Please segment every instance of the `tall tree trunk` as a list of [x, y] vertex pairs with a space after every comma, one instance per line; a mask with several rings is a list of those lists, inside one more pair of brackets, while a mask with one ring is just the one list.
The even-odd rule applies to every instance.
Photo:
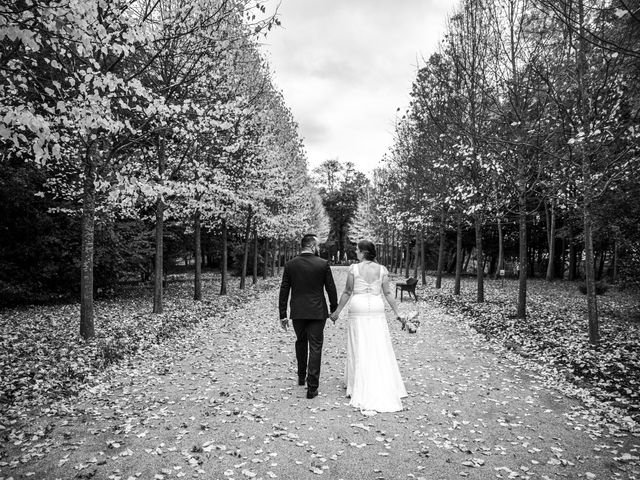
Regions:
[[573, 234], [573, 230], [571, 228], [570, 232], [571, 238], [570, 236], [569, 257], [569, 265], [568, 280], [572, 281], [576, 280], [577, 276], [577, 250], [576, 245], [575, 238]]
[[540, 271], [542, 270], [543, 256], [543, 250], [544, 249], [540, 248], [535, 249], [535, 250], [537, 257], [537, 262], [536, 262], [538, 266], [538, 271]]
[[410, 260], [411, 254], [410, 247], [409, 234], [407, 234], [406, 237], [406, 244], [405, 255], [406, 253], [405, 264], [404, 268], [405, 270], [405, 278], [409, 278]]
[[[159, 314], [163, 312], [163, 276], [164, 258], [163, 254], [164, 214], [164, 202], [161, 194], [159, 194], [156, 203], [156, 226], [155, 245], [156, 249], [155, 254], [154, 294], [153, 313]], [[158, 172], [161, 184], [163, 183], [163, 179], [165, 168], [165, 142], [164, 138], [161, 134], [158, 139]]]
[[[586, 182], [587, 178], [585, 178], [585, 203], [583, 211], [584, 219], [585, 260], [585, 275], [587, 294], [588, 323], [589, 339], [590, 343], [595, 345], [599, 343], [599, 326], [597, 306], [597, 301], [595, 285], [595, 266], [593, 245], [592, 222], [592, 215], [590, 210], [591, 200], [591, 192], [587, 193], [590, 188]], [[590, 181], [590, 174], [588, 174], [588, 180]]]
[[446, 267], [445, 271], [449, 274], [455, 274], [456, 257], [457, 257], [456, 253], [456, 249], [457, 248], [453, 247], [446, 251], [446, 259], [445, 263]]
[[249, 249], [251, 238], [251, 225], [252, 213], [250, 208], [247, 215], [247, 219], [245, 231], [245, 236], [243, 256], [241, 277], [240, 284], [240, 290], [245, 288], [248, 261]]
[[421, 268], [422, 284], [426, 286], [426, 271], [425, 248], [425, 236], [423, 231], [421, 229], [420, 234], [420, 238], [421, 250], [420, 254], [421, 262]]
[[413, 277], [417, 279], [418, 277], [418, 266], [419, 258], [420, 246], [420, 242], [419, 240], [420, 234], [418, 230], [416, 232], [416, 239], [414, 251], [414, 264]]
[[576, 249], [576, 276], [575, 274], [576, 279], [579, 278], [579, 274], [582, 262], [582, 254], [583, 250], [582, 245], [578, 245]]
[[555, 276], [555, 267], [554, 263], [555, 251], [556, 219], [555, 208], [555, 199], [553, 199], [548, 209], [548, 245], [549, 261], [547, 266], [546, 279], [549, 282], [554, 280]]
[[402, 275], [402, 269], [403, 247], [400, 232], [397, 232], [396, 239], [395, 253], [394, 257], [395, 261], [395, 273]]
[[258, 240], [257, 229], [258, 228], [254, 227], [253, 232], [254, 243], [253, 244], [253, 285], [257, 284], [258, 278]]
[[397, 232], [394, 232], [395, 234], [393, 241], [393, 246], [391, 254], [392, 255], [393, 267], [393, 273], [398, 273], [398, 251], [400, 248], [398, 234]]
[[436, 278], [435, 289], [441, 289], [443, 271], [445, 263], [445, 211], [446, 210], [442, 209], [441, 216], [441, 220], [439, 226], [439, 242], [438, 261]]
[[[528, 276], [534, 279], [535, 275], [535, 251], [534, 247], [530, 246], [532, 247], [528, 247], [528, 261], [529, 259]], [[535, 238], [533, 232], [530, 232], [529, 237], [530, 238]]]
[[566, 258], [566, 236], [562, 236], [562, 246], [561, 257], [560, 270], [559, 275], [561, 279], [564, 279], [565, 272]]
[[457, 220], [456, 251], [456, 265], [455, 276], [454, 291], [454, 295], [460, 295], [461, 285], [462, 263], [463, 258], [462, 243], [462, 214], [458, 212], [457, 216]]
[[194, 235], [195, 257], [194, 293], [194, 300], [198, 301], [202, 301], [202, 291], [201, 272], [202, 262], [201, 239], [201, 223], [200, 212], [196, 211], [194, 215]]
[[390, 272], [392, 269], [392, 248], [389, 237], [389, 232], [387, 229], [386, 234], [386, 244], [385, 261], [385, 265]]
[[[595, 273], [592, 224], [593, 223], [591, 210], [593, 200], [592, 177], [590, 161], [590, 157], [587, 151], [587, 146], [584, 142], [580, 147], [580, 151], [582, 167], [583, 197], [583, 213], [585, 256], [585, 275], [587, 295], [588, 326], [590, 344], [599, 344], [599, 328], [596, 293], [595, 288]], [[579, 29], [577, 54], [577, 92], [578, 96], [577, 107], [583, 134], [589, 135], [590, 130], [588, 114], [587, 93], [585, 83], [587, 68], [586, 45], [584, 31], [584, 0], [577, 0], [578, 25]]]
[[271, 275], [272, 277], [276, 276], [276, 272], [277, 250], [278, 246], [277, 245], [277, 239], [274, 238], [271, 243], [271, 257], [270, 255], [271, 261]]
[[489, 265], [489, 269], [487, 273], [494, 279], [497, 277], [498, 273], [497, 265], [498, 261], [498, 259], [495, 255], [491, 255]]
[[380, 263], [388, 269], [389, 269], [389, 267], [387, 263], [387, 258], [388, 238], [386, 230], [385, 231], [383, 235], [383, 242], [381, 254], [381, 261]]
[[221, 264], [221, 282], [220, 295], [227, 295], [227, 276], [228, 252], [227, 254], [228, 247], [227, 228], [227, 224], [226, 219], [222, 219], [222, 241]]
[[269, 263], [268, 259], [269, 251], [269, 239], [267, 236], [264, 241], [264, 260], [263, 279], [266, 280], [268, 276]]
[[617, 239], [615, 239], [614, 242], [613, 263], [612, 272], [612, 283], [616, 284], [618, 281], [618, 272], [619, 250], [619, 243]]
[[598, 270], [597, 276], [597, 280], [600, 281], [602, 278], [604, 270], [604, 267], [606, 259], [607, 248], [603, 248], [600, 256]]
[[276, 272], [278, 276], [280, 275], [281, 257], [281, 242], [279, 238], [276, 241], [274, 259], [275, 257], [276, 263]]
[[473, 247], [469, 249], [468, 255], [466, 255], [466, 249], [463, 249], [462, 255], [463, 261], [463, 272], [466, 273], [468, 272], [468, 265], [470, 261], [471, 256], [473, 252]]
[[504, 268], [504, 248], [503, 229], [500, 218], [499, 216], [497, 220], [498, 236], [498, 263], [496, 271], [499, 275]]
[[87, 148], [84, 163], [83, 194], [82, 220], [81, 227], [81, 271], [80, 294], [81, 298], [80, 313], [80, 336], [86, 340], [93, 338], [95, 334], [94, 323], [93, 278], [94, 250], [95, 206], [96, 146], [92, 143]]
[[[527, 310], [526, 302], [527, 300], [527, 282], [528, 260], [527, 229], [526, 194], [526, 185], [521, 185], [518, 199], [519, 211], [519, 286], [517, 312], [517, 318], [523, 319], [526, 318]], [[519, 169], [523, 169], [525, 165], [522, 165], [524, 159], [521, 158], [518, 160], [520, 164]]]
[[478, 212], [475, 216], [476, 251], [477, 289], [477, 303], [484, 303], [484, 261], [482, 235], [482, 214]]
[[554, 278], [562, 278], [563, 274], [563, 268], [562, 263], [563, 259], [563, 255], [564, 239], [557, 237], [558, 227], [558, 219], [556, 219], [556, 229], [555, 227], [556, 234], [554, 250], [554, 260], [553, 258], [554, 266]]
[[391, 270], [393, 273], [397, 273], [396, 268], [396, 256], [395, 252], [396, 248], [396, 234], [395, 230], [392, 231], [391, 250], [390, 260], [391, 262]]

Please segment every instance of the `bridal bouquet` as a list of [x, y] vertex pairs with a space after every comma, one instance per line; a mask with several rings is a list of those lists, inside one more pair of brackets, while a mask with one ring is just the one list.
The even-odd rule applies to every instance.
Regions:
[[406, 330], [410, 333], [416, 333], [420, 325], [420, 321], [418, 318], [419, 312], [415, 311], [403, 316], [399, 317], [399, 319], [402, 324], [402, 330]]

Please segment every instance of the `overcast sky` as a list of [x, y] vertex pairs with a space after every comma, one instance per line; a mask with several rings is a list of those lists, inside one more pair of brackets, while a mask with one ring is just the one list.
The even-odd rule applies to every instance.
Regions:
[[368, 173], [375, 168], [391, 145], [397, 108], [404, 112], [408, 104], [411, 83], [415, 77], [417, 65], [435, 51], [442, 37], [447, 17], [457, 2], [453, 0], [271, 0], [271, 9], [279, 3], [279, 15], [282, 25], [271, 31], [264, 42], [276, 85], [281, 90], [298, 123], [307, 152], [310, 169], [329, 158], [353, 162], [358, 170]]

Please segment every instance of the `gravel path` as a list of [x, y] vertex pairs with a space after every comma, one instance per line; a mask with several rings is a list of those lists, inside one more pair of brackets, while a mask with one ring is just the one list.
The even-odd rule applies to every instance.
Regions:
[[[195, 330], [106, 372], [100, 384], [73, 401], [60, 405], [52, 416], [43, 415], [33, 420], [35, 436], [10, 447], [10, 457], [0, 459], [0, 479], [37, 478], [155, 479], [192, 478], [217, 479], [304, 479], [308, 478], [355, 479], [439, 479], [461, 478], [584, 479], [639, 478], [640, 439], [603, 422], [596, 406], [565, 397], [563, 383], [533, 363], [508, 352], [476, 334], [463, 321], [430, 304], [404, 301], [402, 311], [419, 308], [423, 325], [415, 336], [400, 331], [397, 324], [390, 324], [394, 346], [409, 395], [403, 412], [366, 416], [348, 405], [342, 380], [347, 336], [343, 317], [336, 326], [327, 325], [319, 397], [307, 401], [304, 387], [297, 387], [292, 329], [283, 334], [277, 322], [277, 281], [272, 290], [239, 307], [232, 318], [220, 318], [213, 312]], [[346, 267], [333, 268], [340, 294], [346, 280]]]

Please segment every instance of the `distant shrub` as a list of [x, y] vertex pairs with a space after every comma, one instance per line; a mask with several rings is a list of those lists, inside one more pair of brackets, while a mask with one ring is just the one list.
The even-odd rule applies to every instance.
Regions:
[[621, 246], [619, 268], [619, 280], [621, 289], [638, 288], [640, 287], [640, 275], [637, 274], [640, 270], [640, 242], [629, 242], [622, 247]]
[[[605, 282], [597, 282], [595, 287], [596, 293], [596, 295], [602, 295], [606, 293], [609, 287], [607, 283]], [[587, 290], [586, 283], [581, 283], [578, 288], [581, 293], [586, 295], [587, 294]]]
[[102, 366], [107, 366], [111, 364], [116, 363], [126, 357], [130, 349], [128, 339], [107, 338], [109, 339], [100, 339], [97, 345], [96, 352], [98, 359], [101, 359], [97, 363]]

